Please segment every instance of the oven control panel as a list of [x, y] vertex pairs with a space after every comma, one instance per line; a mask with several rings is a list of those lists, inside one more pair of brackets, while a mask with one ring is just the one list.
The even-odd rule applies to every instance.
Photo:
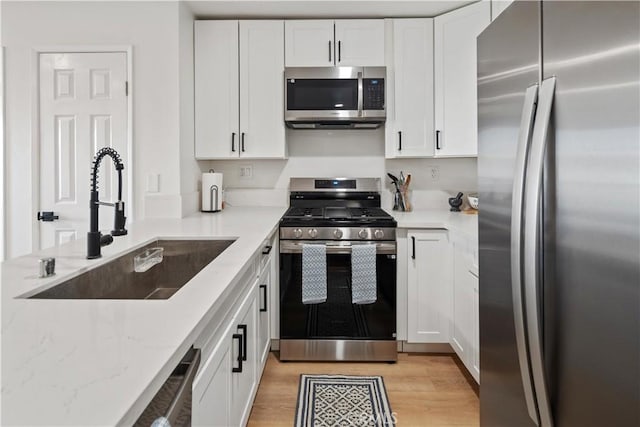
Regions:
[[280, 239], [291, 240], [349, 240], [372, 241], [395, 241], [396, 237], [396, 228], [345, 227], [280, 227]]

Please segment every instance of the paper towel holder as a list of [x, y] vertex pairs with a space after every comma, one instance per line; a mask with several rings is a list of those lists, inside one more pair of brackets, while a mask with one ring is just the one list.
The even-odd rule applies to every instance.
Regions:
[[[209, 196], [209, 209], [205, 209], [204, 204], [202, 207], [202, 212], [220, 212], [222, 207], [219, 201], [221, 194], [220, 195], [221, 189], [217, 184], [213, 184], [208, 188]], [[208, 173], [215, 173], [214, 169], [210, 169]], [[203, 188], [203, 192], [208, 190]]]

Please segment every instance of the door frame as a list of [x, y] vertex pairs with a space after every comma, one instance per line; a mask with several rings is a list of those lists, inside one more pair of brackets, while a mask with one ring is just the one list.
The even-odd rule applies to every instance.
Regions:
[[5, 161], [6, 155], [6, 132], [5, 134], [6, 118], [5, 113], [6, 109], [5, 72], [5, 47], [0, 45], [0, 165], [1, 169], [0, 178], [0, 262], [5, 260], [7, 244], [6, 239], [6, 201], [5, 196], [6, 170], [7, 170]]
[[39, 85], [40, 77], [40, 54], [55, 53], [125, 53], [127, 62], [127, 68], [126, 72], [128, 85], [127, 108], [127, 154], [129, 167], [125, 169], [129, 187], [126, 203], [129, 207], [127, 218], [130, 222], [134, 222], [133, 201], [133, 143], [133, 63], [132, 59], [133, 45], [52, 45], [50, 46], [40, 46], [32, 48], [31, 61], [32, 78], [31, 103], [31, 146], [32, 154], [31, 159], [32, 198], [31, 203], [32, 207], [32, 234], [31, 251], [39, 250], [41, 240], [39, 224], [35, 213], [40, 210], [40, 105], [40, 89]]

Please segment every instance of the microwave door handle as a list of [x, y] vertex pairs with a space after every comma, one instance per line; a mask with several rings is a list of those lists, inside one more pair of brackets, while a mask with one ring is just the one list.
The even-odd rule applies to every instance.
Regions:
[[362, 71], [357, 73], [358, 85], [358, 117], [362, 117], [363, 115], [363, 75]]

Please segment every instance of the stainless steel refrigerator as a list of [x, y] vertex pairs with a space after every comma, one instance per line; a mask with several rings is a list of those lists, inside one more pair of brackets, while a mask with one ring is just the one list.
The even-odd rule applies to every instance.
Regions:
[[636, 1], [518, 1], [509, 6], [478, 38], [478, 75], [480, 302], [480, 417], [482, 426], [640, 426], [640, 3]]

